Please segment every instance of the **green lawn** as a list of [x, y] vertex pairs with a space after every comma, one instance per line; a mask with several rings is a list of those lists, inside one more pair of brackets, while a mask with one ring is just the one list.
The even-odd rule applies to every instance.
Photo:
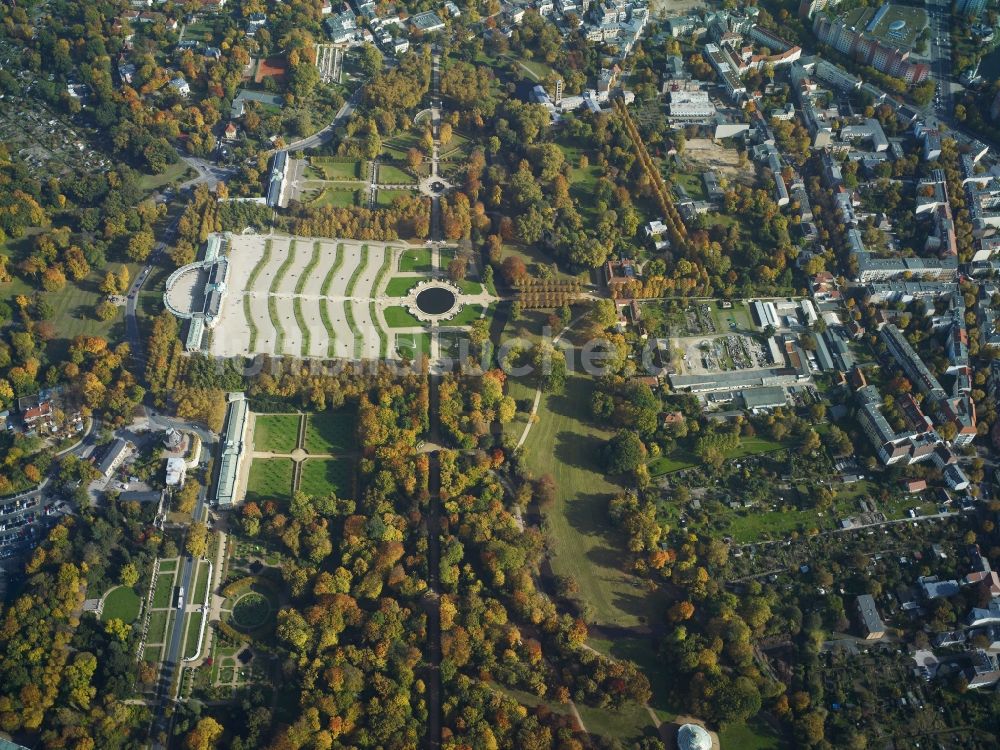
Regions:
[[105, 599], [101, 617], [102, 622], [106, 622], [112, 619], [119, 619], [127, 623], [133, 623], [139, 615], [141, 601], [139, 597], [131, 587], [119, 586], [108, 593]]
[[412, 334], [410, 333], [395, 333], [396, 350], [399, 355], [411, 359], [415, 359], [418, 352], [426, 356], [430, 353], [431, 335], [429, 332]]
[[379, 340], [379, 357], [383, 358], [387, 357], [388, 351], [388, 337], [386, 333], [378, 323], [377, 313], [375, 301], [374, 300], [369, 303], [369, 315], [374, 324], [375, 332]]
[[590, 165], [586, 167], [577, 166], [577, 163], [573, 163], [570, 173], [569, 181], [571, 188], [582, 194], [592, 194], [598, 180], [603, 173], [603, 168], [596, 165]]
[[477, 295], [483, 293], [483, 285], [478, 282], [466, 279], [463, 279], [457, 283], [463, 294], [472, 295]]
[[275, 351], [280, 354], [283, 350], [284, 332], [280, 317], [277, 308], [277, 298], [269, 295], [267, 302], [269, 319], [275, 331]]
[[275, 275], [272, 280], [270, 287], [271, 294], [278, 292], [280, 285], [288, 271], [295, 263], [295, 257], [297, 253], [297, 244], [296, 240], [292, 240], [289, 244], [289, 249], [287, 254], [277, 270]]
[[410, 190], [400, 189], [378, 189], [376, 192], [376, 207], [383, 208], [387, 208], [391, 207], [393, 202], [396, 198], [412, 196], [416, 193]]
[[471, 150], [472, 143], [469, 138], [457, 132], [453, 132], [451, 141], [446, 144], [443, 144], [439, 152], [439, 156], [442, 161], [452, 161], [455, 157], [468, 154]]
[[162, 573], [157, 576], [156, 581], [152, 604], [152, 609], [169, 608], [172, 603], [172, 599], [174, 576], [174, 572]]
[[189, 168], [186, 163], [179, 159], [174, 163], [168, 165], [162, 173], [151, 175], [142, 175], [138, 181], [140, 188], [146, 191], [153, 191], [172, 184], [179, 181], [189, 173]]
[[720, 746], [724, 748], [739, 748], [743, 750], [779, 750], [787, 745], [760, 716], [751, 719], [748, 723], [728, 724], [719, 733]]
[[528, 60], [517, 58], [514, 64], [529, 77], [536, 81], [541, 81], [553, 73], [553, 69], [546, 64], [538, 61]]
[[400, 168], [389, 164], [378, 164], [378, 184], [402, 184], [407, 185], [416, 184], [417, 178]]
[[353, 344], [352, 357], [355, 359], [360, 359], [364, 340], [364, 335], [357, 325], [354, 315], [353, 306], [357, 302], [351, 301], [347, 301], [344, 305], [344, 319], [353, 336]]
[[[588, 706], [580, 701], [575, 704], [589, 734], [622, 740], [637, 740], [648, 734], [652, 736], [655, 731], [648, 713], [640, 704], [630, 703], [619, 710], [603, 709]], [[526, 691], [512, 688], [489, 682], [490, 687], [513, 698], [526, 707], [534, 709], [542, 706], [556, 714], [566, 716], [571, 714], [569, 705], [558, 703]]]
[[311, 496], [324, 496], [332, 492], [339, 497], [351, 497], [353, 493], [353, 461], [348, 458], [335, 458], [333, 459], [308, 459], [303, 463], [301, 472], [299, 490]]
[[313, 157], [311, 160], [311, 164], [319, 168], [327, 180], [357, 180], [362, 178], [362, 162], [354, 160], [341, 160], [333, 158]]
[[336, 332], [333, 326], [329, 310], [330, 301], [325, 299], [320, 302], [320, 316], [328, 337], [327, 354], [328, 357], [333, 357], [335, 353]]
[[351, 450], [355, 443], [355, 415], [351, 412], [345, 410], [341, 411], [310, 413], [307, 417], [304, 448], [308, 453], [315, 454], [339, 453]]
[[261, 260], [255, 266], [251, 272], [246, 283], [246, 289], [253, 289], [257, 279], [269, 262], [272, 250], [272, 239], [265, 240], [264, 251]]
[[197, 651], [200, 631], [203, 615], [201, 612], [193, 612], [187, 616], [188, 623], [184, 651], [184, 657], [194, 657]]
[[166, 634], [167, 622], [170, 613], [169, 609], [150, 612], [150, 621], [149, 628], [147, 632], [147, 643], [162, 643]]
[[450, 325], [469, 325], [483, 316], [484, 313], [489, 314], [489, 307], [483, 307], [479, 305], [465, 305], [454, 318], [453, 318], [445, 324]]
[[[650, 681], [652, 694], [649, 704], [657, 713], [658, 717], [663, 721], [672, 721], [683, 712], [683, 707], [674, 705], [670, 702], [668, 689], [673, 676], [665, 669], [663, 661], [658, 654], [655, 639], [651, 637], [635, 637], [619, 637], [612, 640], [594, 637], [588, 638], [588, 644], [596, 650], [615, 659], [632, 661], [640, 668]], [[648, 712], [644, 721], [649, 721]]]
[[368, 245], [362, 245], [361, 249], [359, 262], [348, 281], [345, 292], [345, 296], [349, 297], [353, 296], [354, 290], [358, 280], [361, 276], [368, 262], [369, 254], [369, 249]]
[[387, 297], [406, 297], [411, 289], [421, 280], [413, 277], [397, 277], [389, 280], [384, 293]]
[[405, 307], [399, 306], [390, 306], [383, 310], [386, 323], [390, 328], [417, 327], [423, 326], [423, 323], [411, 314]]
[[357, 191], [363, 188], [363, 184], [359, 183], [354, 185], [342, 187], [325, 187], [310, 203], [310, 205], [317, 206], [327, 206], [337, 208], [343, 208], [352, 207], [358, 205], [357, 195]]
[[210, 563], [204, 559], [198, 562], [198, 570], [194, 591], [191, 602], [201, 604], [205, 599], [209, 582]]
[[674, 183], [681, 186], [691, 200], [704, 200], [706, 196], [702, 179], [700, 174], [678, 172], [671, 175], [669, 179]]
[[343, 263], [344, 258], [343, 251], [343, 243], [336, 246], [334, 261], [321, 286], [321, 295], [328, 296], [331, 285]]
[[300, 352], [303, 357], [308, 357], [311, 345], [311, 333], [305, 319], [302, 307], [302, 299], [296, 296], [293, 300], [293, 312], [298, 328], [301, 333]]
[[[371, 291], [371, 296], [376, 296], [383, 282], [385, 277], [391, 270], [393, 252], [391, 248], [384, 248], [382, 262], [376, 275], [372, 282]], [[373, 322], [376, 319], [373, 312], [372, 317]]]
[[647, 732], [655, 736], [655, 732], [650, 715], [642, 705], [632, 702], [625, 705], [619, 710], [591, 707], [581, 702], [576, 704], [581, 717], [589, 733], [626, 741], [636, 741], [642, 738]]
[[383, 158], [401, 162], [406, 160], [408, 149], [400, 147], [394, 144], [383, 142], [382, 149], [380, 154]]
[[592, 384], [587, 376], [569, 372], [563, 394], [543, 396], [539, 406], [538, 417], [523, 448], [523, 461], [535, 476], [552, 475], [558, 488], [556, 504], [546, 511], [552, 543], [552, 565], [555, 574], [572, 576], [577, 582], [581, 597], [592, 606], [596, 623], [627, 627], [656, 619], [661, 608], [647, 590], [623, 571], [625, 540], [611, 525], [607, 510], [609, 498], [622, 489], [597, 468], [597, 451], [612, 434], [592, 424], [588, 418]]
[[[529, 268], [533, 265], [545, 265], [551, 268], [556, 268], [553, 259], [534, 246], [527, 246], [515, 244], [504, 244], [502, 254], [504, 258], [510, 255], [519, 257]], [[574, 275], [557, 269], [552, 277], [554, 280], [563, 281], [583, 278], [584, 283], [589, 283], [589, 273], [583, 272], [579, 275]]]
[[[651, 460], [648, 465], [651, 476], [658, 476], [680, 470], [694, 467], [701, 463], [700, 459], [693, 453], [684, 449], [679, 449], [667, 456], [660, 456]], [[786, 449], [788, 445], [761, 437], [741, 438], [739, 446], [735, 449], [725, 454], [727, 460], [777, 451]]]
[[[783, 510], [769, 511], [758, 509], [749, 509], [741, 511], [736, 511], [722, 520], [726, 530], [736, 543], [740, 544], [763, 541], [769, 539], [784, 539], [792, 531], [807, 532], [813, 528], [820, 528], [823, 524], [823, 519], [819, 517], [814, 509], [798, 510]], [[827, 523], [833, 519], [828, 514]]]
[[213, 41], [214, 35], [214, 26], [209, 20], [199, 20], [185, 25], [184, 33], [185, 39], [194, 40], [209, 43]]
[[252, 298], [247, 294], [243, 299], [243, 308], [244, 318], [249, 329], [249, 342], [248, 347], [251, 352], [255, 351], [258, 333], [258, 329], [252, 317]]
[[298, 439], [299, 423], [302, 417], [297, 414], [260, 414], [256, 416], [253, 437], [254, 449], [260, 451], [287, 454], [292, 452], [297, 447]]
[[[94, 272], [77, 283], [68, 278], [65, 286], [58, 291], [42, 293], [42, 297], [53, 306], [53, 316], [49, 321], [54, 328], [55, 336], [46, 346], [46, 353], [51, 361], [61, 361], [66, 359], [70, 341], [80, 335], [100, 337], [112, 342], [124, 339], [124, 316], [121, 307], [113, 319], [107, 322], [101, 321], [96, 317], [95, 308], [106, 297], [98, 288], [104, 277], [104, 271]], [[16, 296], [22, 294], [30, 298], [38, 291], [13, 273], [14, 281], [0, 285], [0, 296], [12, 306]], [[10, 246], [0, 246], [0, 254], [10, 257], [9, 267], [14, 273], [14, 266], [22, 254], [11, 252]], [[138, 264], [128, 264], [131, 276], [134, 280]], [[107, 267], [117, 273], [122, 263], [109, 263]]]
[[399, 256], [399, 266], [398, 270], [401, 272], [422, 272], [426, 273], [431, 271], [432, 253], [431, 249], [426, 247], [407, 249]]
[[293, 463], [290, 459], [268, 459], [264, 460], [253, 460], [250, 469], [246, 496], [248, 500], [262, 500], [288, 498], [292, 495]]
[[167, 560], [162, 560], [159, 565], [159, 572], [162, 573], [175, 571], [177, 566], [177, 559], [169, 559]]
[[321, 245], [318, 241], [313, 243], [312, 254], [308, 263], [301, 273], [299, 278], [296, 283], [295, 290], [296, 295], [302, 293], [306, 283], [313, 273], [321, 257]]

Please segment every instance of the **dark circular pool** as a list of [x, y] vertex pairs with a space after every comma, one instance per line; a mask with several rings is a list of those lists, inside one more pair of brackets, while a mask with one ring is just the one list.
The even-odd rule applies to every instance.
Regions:
[[440, 315], [452, 309], [456, 302], [456, 295], [448, 289], [441, 287], [431, 287], [419, 292], [416, 298], [417, 307], [426, 314], [433, 315]]

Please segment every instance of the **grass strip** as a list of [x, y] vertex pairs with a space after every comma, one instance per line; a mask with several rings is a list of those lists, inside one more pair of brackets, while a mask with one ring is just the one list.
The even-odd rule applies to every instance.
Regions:
[[353, 359], [360, 359], [363, 345], [363, 334], [359, 331], [353, 315], [352, 304], [351, 300], [345, 300], [345, 320], [353, 335], [354, 340], [353, 355]]
[[311, 276], [319, 262], [321, 253], [321, 247], [318, 241], [313, 244], [313, 253], [307, 265], [303, 270], [296, 284], [295, 291], [296, 294], [301, 294], [307, 281]]
[[302, 335], [301, 348], [300, 350], [303, 357], [308, 357], [310, 348], [310, 332], [307, 327], [301, 305], [301, 298], [296, 296], [293, 300], [293, 311], [296, 322]]
[[378, 296], [380, 287], [386, 275], [390, 272], [391, 268], [394, 251], [392, 248], [385, 248], [385, 255], [381, 266], [373, 282], [371, 290], [371, 297]]
[[248, 279], [246, 287], [248, 289], [252, 289], [257, 279], [270, 260], [272, 248], [272, 240], [268, 239], [265, 242], [263, 257], [253, 269]]
[[378, 323], [378, 320], [376, 316], [376, 306], [373, 300], [370, 304], [370, 316], [375, 330], [379, 338], [379, 354], [380, 358], [386, 358], [388, 350], [388, 342], [386, 334]]
[[333, 265], [325, 278], [321, 287], [321, 295], [328, 296], [329, 292], [336, 274], [343, 264], [343, 244], [338, 244], [336, 248], [336, 253]]
[[268, 311], [271, 322], [275, 330], [276, 335], [274, 353], [278, 355], [282, 354], [284, 336], [284, 332], [276, 306], [276, 297], [268, 297]]
[[243, 296], [243, 312], [249, 329], [250, 337], [248, 349], [251, 353], [255, 350], [257, 341], [258, 331], [257, 327], [252, 317], [252, 313], [251, 298], [249, 294]]
[[320, 314], [322, 322], [328, 334], [327, 356], [331, 358], [335, 357], [335, 343], [336, 337], [328, 307], [329, 300], [324, 299], [320, 301]]
[[346, 287], [345, 296], [349, 297], [353, 296], [353, 292], [358, 280], [365, 269], [367, 265], [369, 249], [367, 245], [362, 245], [360, 262], [354, 270]]
[[296, 249], [296, 240], [291, 240], [288, 253], [285, 259], [280, 266], [272, 282], [270, 289], [271, 293], [276, 293], [281, 282], [294, 260]]

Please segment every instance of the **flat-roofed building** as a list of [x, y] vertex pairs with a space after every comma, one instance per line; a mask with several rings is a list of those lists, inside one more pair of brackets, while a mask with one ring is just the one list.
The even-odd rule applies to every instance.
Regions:
[[769, 386], [748, 390], [744, 390], [740, 392], [740, 396], [743, 401], [745, 408], [752, 411], [760, 409], [768, 409], [785, 406], [787, 402], [787, 396], [784, 388], [775, 386]]
[[680, 90], [670, 92], [669, 111], [671, 119], [688, 121], [705, 120], [715, 117], [716, 107], [711, 101], [707, 91], [693, 90], [694, 91]]
[[738, 66], [726, 49], [711, 43], [705, 45], [704, 50], [709, 62], [716, 71], [730, 99], [737, 102], [746, 95], [746, 88], [739, 75]]

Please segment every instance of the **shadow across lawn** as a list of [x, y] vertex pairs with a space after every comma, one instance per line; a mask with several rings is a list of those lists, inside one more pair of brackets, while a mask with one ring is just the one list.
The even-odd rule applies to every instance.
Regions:
[[605, 442], [598, 436], [582, 434], [576, 434], [568, 431], [564, 431], [557, 434], [556, 443], [554, 450], [555, 457], [560, 461], [570, 466], [580, 469], [593, 471], [599, 458], [599, 450]]

